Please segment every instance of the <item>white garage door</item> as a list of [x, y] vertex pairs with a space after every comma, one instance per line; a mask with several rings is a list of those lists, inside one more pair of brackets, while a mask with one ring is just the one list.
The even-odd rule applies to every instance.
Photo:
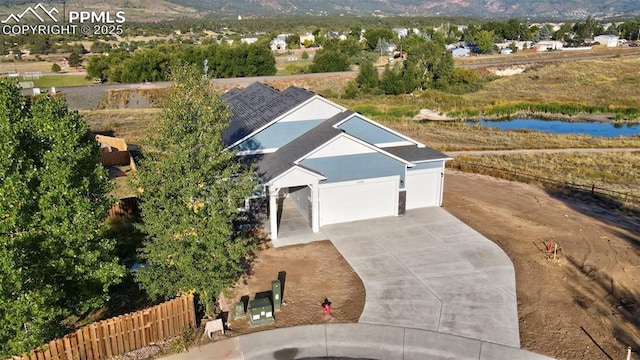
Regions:
[[430, 169], [428, 170], [422, 170], [411, 172], [412, 171], [407, 172], [406, 182], [405, 186], [406, 190], [406, 209], [411, 209], [435, 206], [439, 206], [441, 176], [441, 169]]
[[398, 181], [398, 177], [391, 178], [385, 178], [355, 181], [327, 184], [320, 187], [319, 192], [319, 198], [320, 226], [325, 225], [360, 220], [378, 217], [397, 215]]

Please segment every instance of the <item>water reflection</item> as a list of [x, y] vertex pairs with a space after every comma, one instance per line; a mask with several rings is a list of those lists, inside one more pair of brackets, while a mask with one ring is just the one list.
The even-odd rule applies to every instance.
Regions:
[[611, 137], [640, 135], [640, 124], [636, 124], [615, 122], [582, 122], [555, 120], [527, 119], [518, 118], [507, 120], [490, 120], [468, 121], [467, 125], [480, 125], [486, 127], [490, 127], [499, 128], [504, 130], [519, 129], [526, 129], [533, 130], [555, 134], [582, 134], [597, 137]]

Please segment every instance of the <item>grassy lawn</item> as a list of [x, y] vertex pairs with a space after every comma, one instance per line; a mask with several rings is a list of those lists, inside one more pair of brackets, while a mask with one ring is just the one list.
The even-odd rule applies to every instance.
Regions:
[[84, 75], [72, 75], [60, 74], [58, 75], [46, 75], [40, 76], [40, 78], [36, 80], [33, 80], [35, 87], [46, 88], [54, 86], [56, 87], [73, 86], [79, 86], [90, 85], [91, 81], [87, 80]]

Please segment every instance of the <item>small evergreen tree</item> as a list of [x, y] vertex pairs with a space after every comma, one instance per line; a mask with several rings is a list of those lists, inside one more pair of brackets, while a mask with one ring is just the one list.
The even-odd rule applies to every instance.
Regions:
[[76, 50], [72, 51], [68, 59], [69, 66], [76, 68], [78, 68], [79, 67], [81, 63], [81, 59], [79, 54]]
[[57, 72], [56, 73], [60, 71], [61, 71], [61, 67], [56, 63], [54, 63], [51, 68], [52, 73], [53, 72]]
[[360, 65], [360, 71], [356, 79], [357, 86], [363, 91], [368, 93], [379, 87], [379, 82], [378, 71], [375, 67], [371, 61], [365, 60]]

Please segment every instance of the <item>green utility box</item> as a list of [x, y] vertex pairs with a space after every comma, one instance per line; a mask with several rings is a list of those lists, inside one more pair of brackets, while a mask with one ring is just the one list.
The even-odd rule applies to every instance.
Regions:
[[282, 296], [281, 284], [280, 280], [273, 280], [272, 283], [272, 294], [273, 304], [274, 310], [281, 310]]
[[248, 312], [250, 317], [250, 322], [252, 326], [271, 324], [275, 321], [273, 315], [273, 310], [271, 302], [268, 298], [259, 298], [249, 302], [249, 308]]
[[244, 302], [242, 301], [240, 301], [235, 303], [235, 308], [234, 319], [236, 320], [245, 317], [246, 315]]

